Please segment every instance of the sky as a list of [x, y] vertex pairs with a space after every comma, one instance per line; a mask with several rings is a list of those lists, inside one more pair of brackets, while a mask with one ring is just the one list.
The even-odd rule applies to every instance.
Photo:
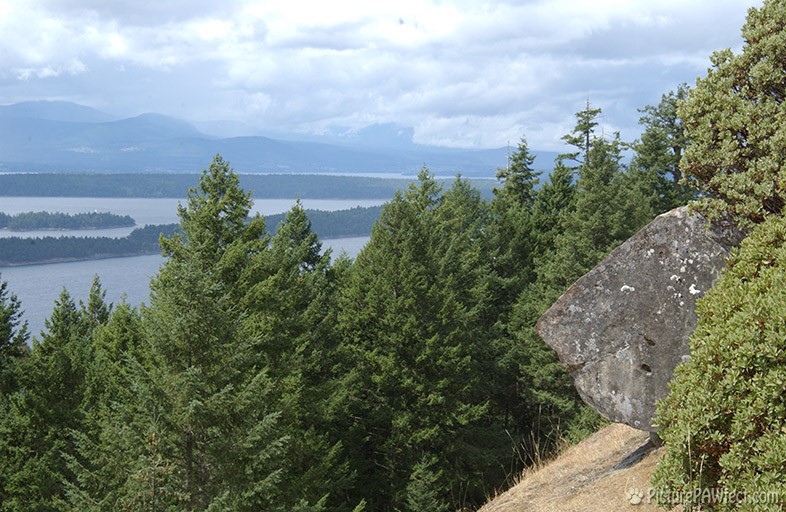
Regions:
[[154, 112], [196, 122], [221, 121], [223, 126], [249, 133], [284, 132], [317, 134], [329, 131], [355, 130], [381, 122], [414, 128], [414, 143], [467, 148], [502, 147], [525, 136], [533, 150], [564, 151], [560, 137], [573, 128], [576, 114], [588, 102], [602, 109], [601, 125], [604, 132], [620, 131], [623, 140], [633, 140], [640, 133], [638, 108], [660, 102], [661, 95], [706, 73], [713, 50], [742, 48], [740, 32], [748, 7], [761, 5], [761, 0], [499, 0], [332, 0], [0, 0], [0, 104], [42, 99], [74, 101], [122, 117]]

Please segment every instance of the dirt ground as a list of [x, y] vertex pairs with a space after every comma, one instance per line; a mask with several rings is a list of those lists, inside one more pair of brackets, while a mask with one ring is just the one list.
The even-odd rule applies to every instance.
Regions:
[[[479, 512], [522, 512], [526, 511], [549, 512], [607, 512], [612, 511], [627, 512], [665, 512], [657, 507], [649, 494], [651, 476], [658, 462], [660, 451], [648, 443], [648, 434], [621, 424], [611, 424], [580, 443], [567, 449], [559, 456], [539, 469], [525, 472], [518, 484], [485, 505]], [[681, 511], [680, 506], [673, 511]]]

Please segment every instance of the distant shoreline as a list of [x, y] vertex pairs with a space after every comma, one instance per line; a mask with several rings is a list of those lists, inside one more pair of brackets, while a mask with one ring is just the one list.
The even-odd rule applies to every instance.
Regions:
[[[185, 199], [187, 191], [198, 184], [200, 173], [91, 173], [85, 172], [61, 173], [44, 172], [40, 173], [0, 173], [0, 197], [82, 197], [111, 198]], [[417, 181], [416, 174], [409, 177], [372, 177], [349, 174], [273, 174], [239, 173], [240, 185], [251, 194], [254, 200], [276, 199], [373, 200], [389, 201], [397, 191], [403, 191], [412, 183]], [[491, 197], [493, 188], [499, 183], [492, 177], [479, 177], [463, 176], [473, 182], [484, 197]], [[437, 179], [447, 187], [455, 177], [446, 177]]]
[[161, 254], [160, 250], [155, 252], [149, 251], [136, 253], [120, 254], [95, 255], [88, 257], [83, 257], [53, 258], [44, 260], [40, 260], [21, 262], [5, 262], [0, 259], [0, 269], [5, 268], [44, 265], [62, 263], [112, 259], [155, 255], [157, 254]]
[[[32, 266], [65, 263], [122, 258], [161, 255], [161, 249], [157, 251], [147, 251], [135, 252], [124, 254], [112, 254], [96, 255], [88, 257], [76, 257], [52, 258], [44, 260], [38, 260], [22, 262], [7, 262], [0, 260], [0, 271], [4, 268]], [[326, 241], [356, 238], [370, 237], [370, 233], [368, 234], [336, 236], [324, 239], [319, 239], [324, 247]]]

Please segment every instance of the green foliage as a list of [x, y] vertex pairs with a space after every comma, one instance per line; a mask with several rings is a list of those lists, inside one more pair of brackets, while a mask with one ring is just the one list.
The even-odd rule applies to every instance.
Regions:
[[508, 167], [498, 170], [497, 177], [503, 187], [494, 189], [495, 196], [491, 205], [493, 221], [489, 223], [490, 239], [489, 243], [492, 254], [493, 270], [499, 279], [495, 286], [499, 288], [498, 306], [505, 307], [512, 305], [526, 283], [532, 280], [534, 268], [533, 264], [536, 251], [536, 239], [534, 235], [540, 228], [533, 223], [532, 211], [538, 196], [536, 189], [540, 172], [533, 170], [534, 157], [530, 154], [525, 138], [522, 138], [516, 151], [511, 155]]
[[335, 352], [339, 342], [336, 329], [336, 311], [335, 296], [341, 271], [330, 268], [330, 251], [323, 253], [321, 245], [299, 200], [278, 226], [270, 242], [268, 254], [258, 260], [250, 273], [252, 285], [243, 300], [249, 313], [245, 325], [247, 332], [256, 338], [254, 352], [277, 386], [273, 397], [280, 413], [279, 422], [288, 433], [290, 440], [286, 454], [287, 465], [282, 469], [283, 489], [312, 503], [325, 501], [331, 510], [345, 510], [357, 504], [346, 493], [351, 479], [343, 460], [343, 446], [333, 433], [344, 410], [345, 396], [340, 384], [342, 362]]
[[264, 221], [258, 216], [246, 223], [251, 205], [250, 195], [239, 188], [237, 177], [218, 156], [204, 172], [197, 188], [189, 191], [186, 205], [178, 208], [183, 234], [160, 240], [168, 260], [152, 283], [151, 305], [143, 317], [148, 346], [146, 357], [131, 379], [138, 394], [130, 409], [135, 421], [127, 435], [133, 436], [126, 444], [136, 449], [127, 455], [129, 467], [122, 498], [125, 503], [173, 509], [287, 510], [301, 501], [278, 488], [287, 436], [278, 427], [278, 412], [271, 408], [273, 385], [264, 367], [256, 365], [254, 337], [246, 334], [242, 326], [246, 313], [239, 304], [248, 287], [246, 276], [267, 246]]
[[[553, 253], [541, 253], [541, 264], [538, 269], [538, 279], [548, 288], [561, 291], [565, 289], [598, 262], [615, 247], [626, 239], [654, 216], [650, 202], [645, 194], [646, 186], [637, 182], [635, 174], [628, 173], [621, 162], [623, 145], [617, 132], [610, 141], [596, 136], [590, 131], [585, 131], [597, 124], [594, 118], [600, 113], [600, 109], [588, 109], [577, 114], [578, 122], [572, 136], [566, 136], [580, 151], [589, 148], [583, 161], [578, 168], [578, 178], [569, 211], [563, 211], [553, 236]], [[562, 164], [558, 163], [559, 172], [563, 173]]]
[[440, 483], [442, 476], [441, 471], [434, 472], [431, 467], [437, 463], [435, 459], [428, 460], [424, 459], [417, 463], [414, 467], [406, 488], [406, 494], [407, 510], [414, 512], [447, 512], [449, 508], [448, 504], [443, 501]]
[[580, 111], [575, 114], [576, 120], [576, 125], [572, 132], [563, 136], [562, 140], [569, 145], [574, 147], [578, 150], [561, 155], [561, 159], [573, 160], [580, 163], [588, 161], [590, 151], [594, 140], [599, 140], [595, 135], [595, 129], [598, 125], [597, 117], [601, 112], [601, 108], [591, 108], [588, 99], [585, 109]]
[[27, 323], [21, 321], [22, 310], [21, 304], [15, 295], [10, 292], [5, 281], [0, 281], [0, 402], [16, 388], [16, 367], [28, 353], [27, 346], [28, 336]]
[[[699, 321], [690, 341], [691, 358], [677, 368], [667, 397], [658, 404], [657, 422], [667, 451], [655, 473], [654, 484], [666, 502], [670, 497], [683, 498], [689, 507], [699, 507], [703, 510], [782, 510], [786, 500], [786, 485], [783, 478], [786, 468], [786, 323], [783, 313], [786, 309], [786, 223], [781, 216], [772, 215], [750, 234], [715, 285], [699, 302], [697, 310]], [[734, 498], [747, 497], [749, 503], [721, 502], [708, 504], [705, 489], [716, 489]], [[768, 492], [777, 494], [777, 502], [770, 497], [769, 503], [752, 501]]]
[[[549, 452], [566, 436], [573, 439], [597, 425], [598, 416], [582, 405], [563, 366], [534, 332], [534, 322], [571, 281], [646, 220], [654, 185], [623, 168], [619, 136], [609, 140], [594, 135], [599, 110], [586, 108], [569, 140], [576, 145], [577, 168], [569, 168], [561, 158], [541, 189], [524, 137], [503, 171], [491, 203], [465, 179], [457, 178], [447, 190], [424, 168], [415, 182], [380, 209], [356, 209], [333, 215], [306, 211], [298, 201], [270, 233], [262, 217], [249, 217], [252, 197], [226, 163], [217, 156], [178, 210], [181, 222], [159, 238], [155, 227], [148, 230], [145, 242], [161, 246], [167, 261], [151, 284], [151, 305], [138, 311], [123, 303], [115, 308], [105, 303], [99, 282], [78, 308], [65, 293], [55, 310], [46, 335], [27, 358], [19, 351], [0, 360], [11, 384], [0, 403], [0, 510], [131, 510], [430, 511], [473, 508], [507, 484], [537, 454]], [[332, 262], [317, 237], [329, 228], [349, 234], [378, 215], [370, 241], [354, 262], [343, 256]], [[18, 326], [18, 303], [1, 289], [0, 306], [16, 348], [26, 337]]]
[[786, 138], [786, 124], [783, 120], [786, 92], [786, 68], [780, 64], [786, 49], [786, 40], [782, 28], [786, 22], [786, 4], [780, 0], [765, 0], [760, 8], [751, 8], [741, 34], [745, 42], [741, 54], [735, 56], [729, 49], [713, 53], [712, 66], [706, 77], [698, 79], [696, 86], [679, 109], [679, 116], [684, 120], [686, 137], [691, 140], [680, 166], [686, 177], [706, 192], [707, 196], [701, 200], [699, 207], [713, 219], [730, 214], [746, 225], [762, 222], [767, 215], [780, 213], [784, 206], [786, 179], [786, 154], [783, 149]]
[[510, 304], [510, 312], [503, 324], [508, 349], [500, 360], [500, 367], [507, 369], [500, 375], [512, 377], [510, 396], [516, 399], [508, 398], [508, 413], [515, 427], [510, 430], [519, 433], [517, 450], [521, 459], [529, 463], [544, 455], [552, 452], [566, 436], [576, 437], [573, 431], [586, 431], [584, 418], [596, 414], [582, 404], [565, 369], [559, 362], [555, 354], [539, 337], [534, 329], [535, 322], [571, 282], [567, 279], [556, 279], [549, 273], [556, 264], [557, 239], [566, 235], [566, 222], [574, 213], [576, 208], [577, 188], [573, 181], [573, 171], [559, 158], [547, 181], [539, 191], [531, 208], [525, 214], [530, 233], [524, 239], [530, 252], [529, 267], [517, 271], [519, 276], [527, 275]]
[[75, 479], [66, 485], [67, 502], [73, 510], [125, 510], [118, 497], [126, 476], [125, 455], [133, 452], [136, 447], [125, 445], [136, 419], [128, 412], [137, 397], [132, 379], [133, 367], [129, 362], [142, 357], [144, 334], [140, 313], [125, 303], [120, 303], [111, 313], [107, 321], [97, 326], [94, 332], [93, 355], [88, 364], [85, 379], [86, 383], [84, 397], [81, 406], [84, 416], [84, 428], [72, 432], [76, 453], [67, 458], [68, 469], [75, 474]]
[[683, 183], [683, 177], [679, 165], [683, 154], [688, 144], [682, 121], [677, 113], [678, 105], [686, 100], [689, 90], [687, 84], [682, 84], [676, 90], [663, 95], [660, 103], [656, 106], [648, 106], [639, 110], [643, 114], [639, 122], [644, 128], [641, 139], [633, 144], [635, 155], [631, 167], [634, 172], [643, 174], [638, 178], [644, 181], [646, 189], [654, 192], [653, 208], [656, 213], [662, 213], [683, 205], [696, 197], [696, 191]]
[[494, 194], [504, 202], [518, 204], [525, 206], [531, 206], [535, 199], [536, 194], [535, 190], [540, 173], [532, 167], [535, 158], [529, 151], [526, 138], [522, 137], [515, 152], [510, 156], [507, 167], [497, 171], [497, 180], [503, 184], [502, 189], [494, 188]]
[[547, 181], [540, 190], [532, 211], [533, 223], [538, 228], [532, 233], [536, 256], [550, 253], [554, 247], [554, 240], [562, 228], [565, 218], [575, 207], [576, 187], [574, 181], [572, 169], [564, 165], [563, 160], [558, 160]]
[[91, 289], [89, 303], [78, 308], [65, 290], [61, 293], [40, 341], [35, 341], [29, 356], [19, 369], [19, 390], [9, 397], [5, 413], [0, 420], [0, 457], [4, 462], [0, 468], [0, 510], [66, 510], [66, 487], [77, 478], [69, 467], [69, 460], [77, 454], [73, 433], [84, 429], [84, 416], [81, 405], [85, 395], [87, 370], [92, 354], [91, 340], [93, 331], [108, 315], [109, 307], [104, 304], [100, 284], [96, 279]]
[[369, 243], [358, 256], [342, 300], [339, 319], [345, 333], [346, 342], [355, 360], [358, 399], [357, 422], [352, 428], [353, 439], [359, 440], [354, 464], [361, 469], [360, 485], [372, 510], [387, 510], [405, 507], [408, 499], [407, 488], [423, 456], [433, 459], [429, 470], [443, 475], [441, 499], [450, 498], [454, 507], [462, 506], [462, 497], [476, 504], [483, 495], [483, 476], [498, 470], [491, 454], [495, 449], [490, 431], [497, 430], [496, 442], [504, 443], [500, 426], [490, 425], [488, 397], [483, 393], [487, 382], [481, 378], [489, 357], [482, 342], [488, 335], [484, 324], [490, 297], [484, 279], [487, 269], [481, 255], [482, 231], [486, 209], [475, 190], [459, 180], [444, 197], [430, 174], [423, 169], [418, 187], [413, 186], [386, 205]]

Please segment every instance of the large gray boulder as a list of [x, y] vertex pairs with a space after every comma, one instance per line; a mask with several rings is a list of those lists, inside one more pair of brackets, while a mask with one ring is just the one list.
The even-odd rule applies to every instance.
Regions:
[[675, 367], [689, 355], [688, 340], [696, 325], [695, 303], [716, 281], [732, 248], [743, 239], [742, 233], [728, 224], [708, 227], [703, 217], [680, 208], [658, 217], [611, 253], [599, 264], [570, 287], [540, 319], [536, 327], [537, 332], [557, 353], [561, 361], [570, 370], [574, 383], [582, 398], [607, 419], [650, 432], [657, 432], [657, 426], [652, 425], [656, 401], [665, 396]]

